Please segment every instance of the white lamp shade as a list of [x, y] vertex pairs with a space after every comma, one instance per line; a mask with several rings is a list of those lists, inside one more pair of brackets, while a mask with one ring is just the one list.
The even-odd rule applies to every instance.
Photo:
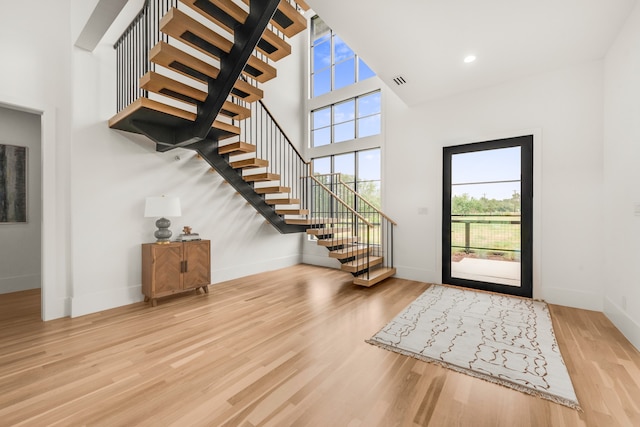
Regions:
[[177, 217], [181, 216], [181, 209], [180, 200], [178, 197], [166, 196], [154, 196], [146, 198], [144, 217]]

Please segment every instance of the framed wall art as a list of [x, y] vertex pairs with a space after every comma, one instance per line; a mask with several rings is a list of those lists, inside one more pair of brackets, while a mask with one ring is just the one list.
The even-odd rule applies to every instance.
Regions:
[[27, 223], [27, 147], [10, 145], [0, 144], [0, 224], [7, 223]]

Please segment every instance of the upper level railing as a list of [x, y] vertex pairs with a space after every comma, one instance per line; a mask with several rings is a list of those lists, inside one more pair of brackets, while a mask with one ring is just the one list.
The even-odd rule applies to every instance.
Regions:
[[[169, 37], [160, 31], [160, 22], [163, 16], [172, 8], [180, 8], [178, 0], [146, 0], [140, 11], [113, 46], [116, 51], [117, 93], [117, 111], [120, 111], [139, 98], [148, 96], [148, 92], [140, 88], [140, 78], [149, 71], [155, 71], [155, 65], [149, 59], [149, 51], [160, 41], [169, 42]], [[267, 27], [280, 37], [285, 38], [281, 31], [270, 23]], [[268, 63], [268, 57], [256, 51], [254, 55]], [[285, 0], [298, 10], [302, 10], [294, 0]], [[257, 85], [257, 82], [251, 79], [253, 85]]]
[[160, 31], [159, 24], [162, 17], [173, 7], [177, 7], [178, 0], [146, 0], [141, 10], [113, 46], [116, 51], [117, 91], [117, 111], [120, 111], [140, 97], [148, 97], [148, 92], [140, 88], [140, 78], [149, 71], [155, 70], [154, 64], [149, 61], [149, 50], [161, 40], [168, 42], [168, 36]]

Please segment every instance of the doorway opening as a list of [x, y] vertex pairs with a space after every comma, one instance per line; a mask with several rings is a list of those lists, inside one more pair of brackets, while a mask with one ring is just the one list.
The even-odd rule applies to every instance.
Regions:
[[42, 167], [41, 115], [0, 105], [0, 304], [3, 308], [0, 320], [16, 320], [25, 316], [42, 318]]
[[527, 297], [532, 297], [533, 207], [533, 135], [522, 136], [443, 148], [443, 204], [442, 279], [443, 283]]

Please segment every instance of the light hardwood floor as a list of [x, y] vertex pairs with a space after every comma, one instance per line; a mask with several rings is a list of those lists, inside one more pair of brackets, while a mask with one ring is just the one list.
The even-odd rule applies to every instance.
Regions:
[[372, 288], [356, 287], [349, 274], [335, 270], [306, 266], [298, 266], [211, 286], [209, 295], [193, 293], [161, 300], [155, 309], [143, 303], [73, 319], [62, 319], [45, 323], [39, 321], [39, 292], [30, 291], [0, 296], [0, 425], [56, 425], [153, 426], [417, 426], [640, 426], [640, 354], [601, 313], [551, 306], [557, 337], [584, 413], [553, 403], [366, 344], [365, 341], [428, 287], [423, 283], [393, 278]]

